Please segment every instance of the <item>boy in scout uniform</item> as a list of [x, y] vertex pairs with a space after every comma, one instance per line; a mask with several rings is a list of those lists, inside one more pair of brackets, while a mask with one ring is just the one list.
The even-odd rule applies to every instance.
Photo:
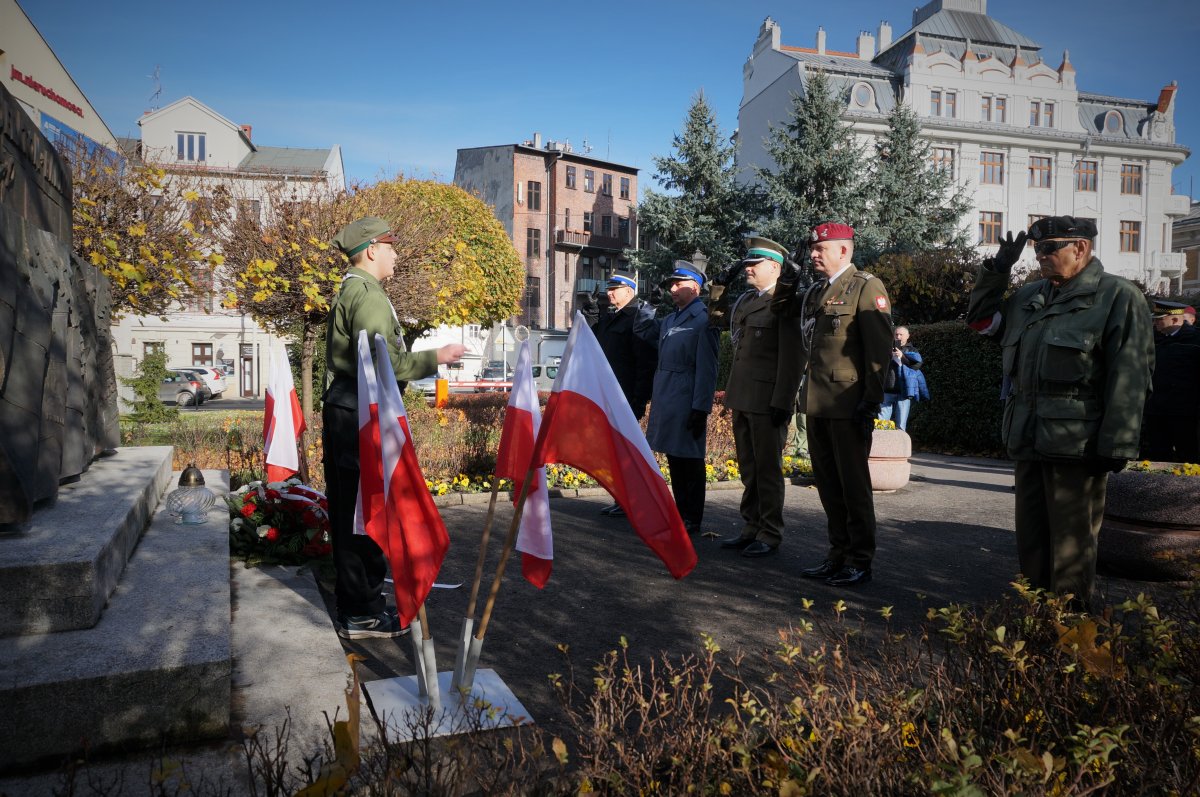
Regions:
[[871, 581], [876, 527], [868, 460], [874, 423], [884, 396], [885, 377], [891, 357], [893, 334], [889, 299], [881, 280], [852, 266], [854, 229], [848, 225], [830, 222], [818, 225], [811, 233], [810, 256], [818, 278], [801, 297], [779, 305], [781, 313], [800, 317], [806, 375], [800, 397], [800, 410], [807, 415], [809, 447], [817, 489], [828, 521], [829, 550], [823, 563], [801, 571], [804, 577], [821, 579], [834, 586], [849, 586]]
[[[798, 320], [772, 312], [771, 305], [787, 252], [781, 245], [764, 238], [748, 238], [746, 258], [719, 276], [712, 292], [718, 318], [729, 317], [733, 344], [733, 356], [724, 405], [731, 410], [738, 466], [744, 486], [740, 509], [744, 522], [742, 532], [722, 540], [721, 548], [740, 550], [745, 557], [763, 557], [775, 552], [782, 540], [784, 487], [782, 456], [801, 376]], [[744, 268], [750, 290], [740, 296], [729, 312], [727, 285]]]
[[966, 323], [1002, 345], [1005, 383], [1003, 437], [1015, 469], [1016, 504], [1015, 521], [1020, 570], [1034, 587], [1073, 597], [1076, 608], [1090, 605], [1096, 565], [1096, 542], [1104, 510], [1108, 473], [1121, 470], [1129, 459], [1137, 456], [1142, 415], [1154, 361], [1150, 317], [1142, 294], [1129, 280], [1106, 273], [1092, 249], [1097, 226], [1090, 220], [1061, 216], [1040, 219], [1028, 230], [1043, 278], [1020, 287], [1006, 299], [1011, 268], [1023, 251], [1027, 233], [1008, 234], [993, 257], [985, 259], [970, 298]]
[[435, 350], [414, 353], [406, 352], [397, 316], [380, 282], [394, 274], [397, 254], [392, 244], [397, 240], [384, 220], [366, 216], [342, 228], [332, 243], [349, 258], [350, 266], [327, 318], [325, 391], [322, 399], [324, 464], [336, 582], [335, 593], [338, 610], [338, 634], [346, 638], [395, 637], [406, 633], [393, 609], [387, 609], [382, 590], [387, 567], [383, 552], [369, 536], [353, 533], [354, 517], [359, 481], [357, 376], [359, 331], [366, 330], [374, 352], [375, 333], [382, 334], [387, 342], [391, 363], [402, 390], [406, 381], [436, 374], [438, 364], [458, 362], [466, 346], [452, 343]]

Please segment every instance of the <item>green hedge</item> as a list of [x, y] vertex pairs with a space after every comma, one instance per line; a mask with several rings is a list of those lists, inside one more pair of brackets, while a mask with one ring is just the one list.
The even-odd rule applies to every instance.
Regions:
[[1003, 457], [1005, 453], [1001, 438], [1002, 405], [1000, 400], [1001, 358], [998, 342], [972, 331], [961, 320], [910, 327], [911, 343], [922, 356], [931, 399], [914, 404], [908, 427], [916, 449], [952, 454], [967, 454]]

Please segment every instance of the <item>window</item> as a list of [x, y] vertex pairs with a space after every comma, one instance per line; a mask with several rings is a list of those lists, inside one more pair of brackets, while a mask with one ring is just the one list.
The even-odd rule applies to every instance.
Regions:
[[613, 182], [611, 174], [603, 174], [602, 179], [601, 194], [608, 196], [612, 196], [612, 188]]
[[527, 257], [532, 258], [536, 258], [540, 257], [541, 249], [541, 230], [538, 228], [527, 228]]
[[576, 189], [576, 167], [572, 165], [568, 165], [566, 168], [566, 188], [571, 189]]
[[526, 308], [540, 308], [540, 300], [541, 296], [540, 289], [540, 277], [527, 276], [526, 280], [525, 299]]
[[1002, 97], [995, 97], [988, 95], [984, 95], [981, 99], [981, 120], [987, 122], [1005, 123], [1006, 119], [1006, 98]]
[[146, 357], [156, 354], [165, 354], [165, 342], [161, 341], [145, 341], [143, 344], [143, 356]]
[[988, 122], [992, 121], [993, 105], [993, 97], [985, 95], [981, 97], [981, 120]]
[[[1044, 214], [1030, 214], [1028, 217], [1028, 222], [1027, 229], [1033, 226], [1038, 221], [1048, 217]], [[1031, 246], [1035, 243], [1030, 237], [1027, 241], [1027, 246]]]
[[956, 92], [945, 92], [945, 117], [950, 118], [956, 118]]
[[593, 170], [584, 170], [584, 190], [587, 192], [594, 192], [594, 174]]
[[178, 132], [177, 137], [177, 161], [200, 162], [206, 160], [206, 135], [201, 133]]
[[1122, 221], [1120, 231], [1120, 252], [1133, 253], [1140, 252], [1140, 245], [1141, 225], [1141, 221]]
[[862, 83], [858, 83], [853, 90], [853, 96], [854, 104], [860, 108], [874, 108], [874, 94], [872, 89], [868, 84]]
[[934, 147], [931, 151], [931, 162], [932, 168], [936, 171], [942, 172], [953, 178], [954, 176], [954, 166], [955, 152], [953, 148], [939, 147]]
[[979, 230], [980, 244], [997, 244], [1001, 237], [1001, 231], [1003, 224], [1003, 213], [983, 211], [980, 215]]
[[631, 180], [627, 177], [620, 177], [620, 199], [630, 199], [631, 191]]
[[579, 278], [584, 279], [594, 279], [595, 275], [592, 256], [580, 256], [578, 263]]
[[1043, 126], [1052, 128], [1054, 125], [1054, 116], [1055, 104], [1047, 102], [1043, 106]]
[[1030, 107], [1030, 112], [1029, 125], [1034, 127], [1039, 126], [1041, 105], [1039, 101], [1032, 101]]
[[193, 343], [191, 347], [192, 349], [192, 364], [195, 365], [209, 366], [213, 365], [213, 344], [209, 343]]
[[1029, 162], [1029, 186], [1037, 188], [1051, 188], [1052, 163], [1052, 159], [1048, 157], [1032, 156]]
[[930, 112], [930, 116], [941, 116], [942, 100], [942, 91], [935, 90], [931, 91]]
[[1105, 117], [1103, 128], [1103, 133], [1113, 135], [1120, 134], [1124, 128], [1124, 122], [1122, 114], [1117, 111], [1109, 111]]
[[984, 184], [1003, 184], [1004, 180], [1004, 154], [995, 152], [985, 152], [980, 153], [980, 159], [981, 171], [980, 182]]
[[1002, 124], [1006, 123], [1006, 112], [1007, 100], [1003, 97], [996, 97], [994, 103], [994, 112], [992, 121]]
[[1185, 272], [1183, 276], [1183, 282], [1189, 282], [1194, 281], [1200, 277], [1200, 249], [1192, 248], [1185, 251]]
[[564, 229], [570, 230], [571, 224], [571, 212], [569, 208], [564, 208], [564, 218], [563, 225]]
[[607, 237], [611, 237], [612, 233], [612, 216], [608, 215], [603, 215], [601, 221], [601, 235]]
[[931, 93], [931, 101], [930, 112], [931, 116], [943, 116], [947, 118], [954, 118], [956, 115], [956, 104], [957, 96], [956, 92], [933, 90]]
[[1097, 191], [1098, 177], [1098, 162], [1093, 160], [1081, 160], [1076, 164], [1075, 171], [1075, 187], [1076, 191], [1084, 191], [1093, 192]]
[[593, 212], [589, 211], [585, 211], [583, 214], [583, 232], [592, 232], [593, 226]]
[[1142, 195], [1142, 166], [1131, 164], [1122, 164], [1121, 171], [1121, 194], [1134, 195]]
[[1055, 107], [1054, 103], [1046, 102], [1032, 101], [1030, 105], [1030, 119], [1029, 123], [1031, 127], [1054, 127], [1054, 121]]
[[539, 211], [541, 207], [540, 197], [541, 191], [541, 184], [537, 181], [528, 181], [527, 185], [528, 193], [528, 208], [532, 211]]
[[630, 219], [621, 216], [618, 220], [618, 237], [622, 243], [628, 244], [630, 241]]

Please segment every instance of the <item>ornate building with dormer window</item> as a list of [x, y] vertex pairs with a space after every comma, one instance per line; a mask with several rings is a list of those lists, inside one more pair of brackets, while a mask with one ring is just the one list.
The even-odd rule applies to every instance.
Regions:
[[[738, 166], [742, 180], [753, 181], [756, 167], [774, 168], [765, 146], [772, 127], [786, 123], [793, 94], [803, 96], [808, 74], [823, 70], [846, 98], [844, 117], [866, 141], [885, 133], [888, 113], [901, 101], [914, 108], [931, 148], [931, 167], [949, 170], [974, 202], [968, 218], [970, 236], [987, 252], [1008, 229], [1025, 229], [1040, 216], [1071, 215], [1095, 219], [1099, 229], [1096, 251], [1110, 271], [1142, 282], [1153, 291], [1178, 287], [1184, 273], [1184, 254], [1172, 251], [1172, 222], [1189, 214], [1189, 197], [1172, 194], [1172, 171], [1190, 152], [1175, 141], [1174, 114], [1178, 85], [1161, 86], [1154, 100], [1125, 99], [1081, 90], [1067, 50], [1055, 66], [1043, 59], [1042, 45], [987, 15], [986, 0], [935, 0], [914, 11], [911, 29], [893, 40], [891, 26], [884, 22], [875, 35], [860, 32], [853, 52], [827, 50], [824, 30], [818, 29], [813, 49], [783, 45], [780, 26], [769, 18], [763, 24], [743, 71], [744, 87], [739, 115]], [[1033, 266], [1032, 250], [1024, 257]]]

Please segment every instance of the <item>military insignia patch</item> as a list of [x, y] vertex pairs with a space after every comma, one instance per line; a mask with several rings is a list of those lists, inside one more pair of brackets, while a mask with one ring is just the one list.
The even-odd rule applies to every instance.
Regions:
[[883, 296], [877, 296], [875, 299], [875, 303], [878, 309], [884, 311], [888, 310], [888, 303], [887, 299]]

